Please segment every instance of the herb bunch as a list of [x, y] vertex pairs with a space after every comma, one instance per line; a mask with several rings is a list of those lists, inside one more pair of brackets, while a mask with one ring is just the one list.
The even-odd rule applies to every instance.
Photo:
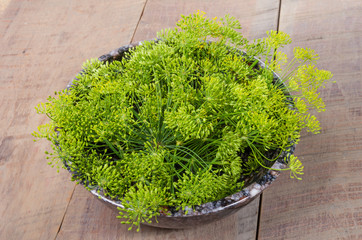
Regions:
[[[233, 17], [207, 19], [203, 13], [198, 12], [188, 16], [182, 16], [175, 29], [164, 30], [158, 33], [160, 40], [147, 42], [129, 51], [122, 60], [104, 63], [97, 60], [87, 61], [71, 88], [56, 93], [56, 97], [49, 97], [48, 101], [37, 106], [38, 113], [46, 114], [52, 121], [41, 126], [34, 136], [47, 139], [52, 142], [51, 164], [55, 164], [59, 159], [65, 163], [73, 173], [73, 179], [83, 183], [89, 189], [96, 189], [111, 198], [121, 200], [125, 208], [120, 213], [131, 226], [146, 222], [159, 215], [165, 205], [183, 208], [217, 200], [242, 189], [245, 177], [269, 166], [271, 152], [280, 153], [299, 141], [300, 131], [304, 128], [316, 134], [320, 129], [319, 123], [309, 110], [324, 111], [324, 104], [316, 91], [332, 76], [330, 72], [317, 69], [314, 64], [318, 57], [311, 49], [295, 48], [293, 60], [281, 70], [288, 58], [279, 50], [290, 42], [290, 38], [286, 33], [270, 31], [267, 38], [249, 42], [235, 29], [240, 29], [240, 23]], [[303, 174], [303, 167], [297, 157], [292, 156], [287, 163], [292, 177], [300, 179], [299, 175]], [[275, 81], [272, 70], [280, 72], [282, 81]], [[263, 59], [267, 67], [258, 67], [256, 57]]]

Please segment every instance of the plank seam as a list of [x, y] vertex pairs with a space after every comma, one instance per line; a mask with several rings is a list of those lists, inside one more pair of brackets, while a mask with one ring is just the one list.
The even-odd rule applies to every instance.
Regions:
[[75, 192], [76, 184], [75, 184], [69, 200], [67, 205], [63, 216], [60, 224], [56, 234], [54, 240], [56, 240], [60, 231], [62, 227], [62, 225], [64, 221], [66, 214], [68, 210], [68, 208], [72, 199], [74, 192]]
[[280, 20], [281, 12], [282, 0], [279, 0], [278, 16], [277, 21], [277, 32], [279, 32]]
[[261, 217], [262, 203], [263, 195], [261, 192], [259, 199], [259, 203], [258, 212], [257, 221], [256, 232], [255, 239], [258, 240], [259, 238], [260, 222]]
[[143, 8], [138, 21], [134, 31], [131, 39], [131, 43], [133, 43], [134, 38], [137, 31], [139, 25], [144, 13], [146, 6], [148, 2], [148, 0], [146, 0]]

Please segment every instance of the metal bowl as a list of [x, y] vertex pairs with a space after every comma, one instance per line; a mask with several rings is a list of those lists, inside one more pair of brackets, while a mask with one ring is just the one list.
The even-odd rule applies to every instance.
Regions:
[[[245, 186], [241, 191], [216, 201], [210, 202], [194, 207], [194, 209], [189, 209], [189, 211], [179, 210], [178, 212], [174, 212], [170, 215], [162, 214], [155, 219], [152, 219], [152, 223], [143, 223], [143, 224], [161, 228], [178, 229], [190, 228], [194, 226], [211, 222], [221, 219], [236, 212], [256, 198], [279, 176], [280, 171], [273, 170], [269, 170], [262, 168], [260, 171], [245, 179]], [[111, 62], [115, 60], [121, 60], [129, 50], [142, 44], [142, 42], [138, 42], [136, 43], [127, 45], [114, 50], [107, 54], [100, 56], [99, 60], [103, 62]], [[295, 146], [294, 145], [280, 154], [278, 159], [273, 163], [268, 165], [273, 169], [283, 169], [287, 167], [284, 159], [289, 159], [289, 156], [294, 152]], [[118, 208], [125, 208], [120, 201], [111, 200], [96, 190], [89, 191], [100, 200], [114, 210], [118, 212]], [[274, 73], [274, 82], [282, 83], [280, 77]], [[64, 161], [65, 166], [72, 175], [76, 174], [71, 171], [66, 161]], [[264, 68], [265, 64], [259, 60], [257, 67]], [[67, 89], [71, 88], [73, 80], [67, 85]], [[246, 53], [240, 51], [241, 55]], [[153, 40], [157, 42], [159, 40]]]

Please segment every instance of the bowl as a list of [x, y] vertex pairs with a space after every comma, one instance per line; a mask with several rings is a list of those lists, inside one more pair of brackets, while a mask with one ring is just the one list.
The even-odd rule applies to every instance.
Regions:
[[[202, 204], [191, 208], [181, 209], [177, 211], [174, 209], [166, 207], [166, 212], [162, 212], [160, 216], [152, 219], [152, 223], [142, 223], [142, 224], [160, 228], [179, 229], [190, 228], [199, 225], [208, 223], [219, 220], [236, 212], [245, 206], [256, 198], [278, 177], [281, 172], [276, 169], [283, 169], [287, 167], [286, 162], [294, 151], [296, 145], [294, 145], [289, 148], [280, 154], [278, 150], [270, 154], [274, 156], [279, 156], [275, 162], [264, 163], [272, 169], [261, 168], [260, 171], [248, 177], [245, 181], [245, 186], [242, 190], [224, 198], [219, 200]], [[138, 42], [132, 44], [126, 45], [116, 49], [107, 54], [100, 56], [99, 60], [103, 62], [111, 62], [115, 60], [121, 60], [129, 50], [142, 44], [142, 42]], [[115, 211], [119, 212], [118, 208], [124, 208], [121, 201], [116, 201], [104, 196], [102, 193], [96, 190], [90, 190], [91, 193], [101, 201]], [[65, 166], [72, 175], [76, 175], [76, 173], [72, 172], [66, 161], [63, 161]], [[280, 77], [273, 72], [274, 76], [274, 81], [281, 83]], [[258, 60], [257, 67], [264, 68], [265, 65], [262, 61]], [[67, 89], [71, 88], [73, 80], [67, 85]], [[246, 53], [240, 51], [241, 55]], [[153, 40], [157, 42], [158, 40]]]

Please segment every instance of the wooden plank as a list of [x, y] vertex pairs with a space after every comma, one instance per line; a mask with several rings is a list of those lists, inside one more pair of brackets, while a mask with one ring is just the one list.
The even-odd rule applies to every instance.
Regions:
[[204, 0], [200, 1], [192, 0], [148, 0], [145, 10], [134, 37], [134, 41], [138, 41], [152, 39], [156, 37], [156, 33], [162, 29], [175, 27], [175, 23], [180, 19], [181, 14], [188, 15], [197, 11], [198, 10], [206, 12], [207, 16], [212, 17], [222, 17], [228, 14], [237, 18], [240, 22], [242, 27], [241, 31], [246, 38], [260, 38], [266, 36], [266, 31], [274, 29], [275, 31], [277, 27], [279, 4], [279, 0], [261, 1], [245, 0], [241, 1], [231, 0]]
[[0, 193], [1, 197], [0, 208], [0, 239], [54, 239], [58, 231], [75, 186], [71, 181], [68, 173], [64, 170], [57, 174], [56, 170], [49, 167], [43, 151], [49, 150], [49, 145], [45, 142], [33, 143], [30, 133], [35, 130], [38, 125], [45, 122], [46, 118], [35, 113], [34, 106], [45, 99], [56, 90], [62, 89], [79, 71], [84, 60], [92, 57], [96, 57], [114, 48], [128, 43], [132, 36], [145, 2], [144, 0], [105, 1], [87, 0], [75, 1], [67, 0], [59, 1], [55, 0], [9, 1], [1, 1], [0, 8], [0, 54], [1, 58], [0, 67], [0, 145]]
[[[143, 226], [140, 232], [131, 231], [127, 231], [128, 226], [119, 225], [119, 221], [115, 218], [117, 214], [106, 207], [96, 199], [80, 187], [77, 187], [71, 201], [60, 232], [57, 239], [216, 239], [255, 239], [256, 235], [259, 198], [234, 215], [228, 217], [220, 221], [191, 229], [181, 230], [174, 230], [160, 229]], [[244, 35], [248, 37], [260, 37], [265, 36], [266, 30], [277, 29], [278, 9], [279, 0], [268, 0], [260, 1], [246, 0], [242, 1], [236, 0], [230, 0], [222, 1], [218, 0], [204, 1], [148, 0], [143, 14], [133, 38], [133, 41], [137, 41], [151, 39], [155, 37], [156, 32], [164, 28], [174, 27], [181, 14], [188, 14], [196, 11], [199, 9], [206, 12], [211, 17], [229, 14], [236, 17], [242, 23]]]
[[296, 152], [305, 166], [305, 174], [302, 181], [291, 181], [286, 174], [278, 179], [279, 187], [266, 190], [263, 196], [259, 233], [260, 239], [362, 239], [362, 162], [361, 158], [362, 150], [362, 117], [361, 111], [362, 101], [361, 75], [362, 36], [361, 32], [362, 26], [361, 18], [362, 2], [357, 0], [341, 1], [334, 0], [328, 1], [317, 1], [311, 0], [299, 1], [283, 0], [281, 8], [280, 30], [290, 33], [293, 39], [293, 45], [314, 48], [321, 56], [319, 67], [332, 70], [336, 82], [321, 91], [321, 95], [326, 99], [327, 111], [319, 115], [323, 129], [322, 134], [313, 136], [308, 134], [304, 134]]

